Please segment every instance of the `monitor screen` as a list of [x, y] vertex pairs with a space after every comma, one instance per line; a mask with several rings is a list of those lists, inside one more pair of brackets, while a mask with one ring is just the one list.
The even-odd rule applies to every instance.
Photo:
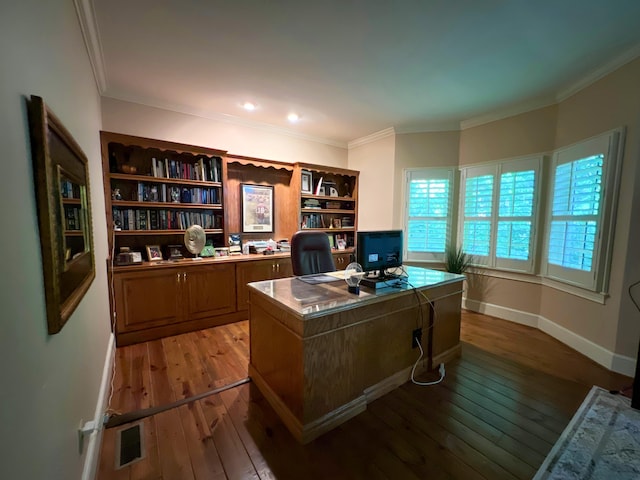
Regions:
[[357, 261], [362, 267], [364, 271], [371, 271], [378, 270], [383, 271], [388, 268], [398, 267], [402, 266], [403, 234], [402, 230], [389, 230], [387, 231], [357, 231]]

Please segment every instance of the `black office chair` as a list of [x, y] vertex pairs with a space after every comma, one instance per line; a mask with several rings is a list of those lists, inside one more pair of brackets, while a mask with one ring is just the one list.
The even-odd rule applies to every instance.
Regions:
[[291, 256], [293, 271], [295, 276], [327, 272], [336, 270], [327, 234], [323, 232], [301, 230], [293, 234], [291, 241]]

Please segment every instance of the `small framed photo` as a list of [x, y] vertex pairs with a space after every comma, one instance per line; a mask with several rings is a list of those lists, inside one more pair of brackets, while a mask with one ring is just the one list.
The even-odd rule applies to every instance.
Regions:
[[159, 245], [147, 245], [146, 248], [148, 259], [150, 262], [162, 260], [162, 256], [161, 252], [160, 247]]
[[168, 246], [169, 258], [171, 260], [178, 260], [183, 258], [182, 251], [182, 246], [180, 245], [170, 245]]
[[312, 178], [312, 173], [308, 171], [303, 170], [301, 173], [301, 193], [306, 194], [311, 194], [312, 192], [313, 185]]
[[342, 227], [342, 223], [340, 218], [333, 218], [332, 223], [332, 227], [336, 229], [341, 229]]

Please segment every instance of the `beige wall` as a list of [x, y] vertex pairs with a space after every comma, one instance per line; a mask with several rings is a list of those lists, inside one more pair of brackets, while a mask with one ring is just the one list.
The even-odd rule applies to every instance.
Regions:
[[393, 228], [402, 228], [404, 211], [404, 169], [423, 167], [457, 167], [459, 155], [460, 131], [444, 131], [442, 132], [428, 132], [396, 135], [395, 161], [394, 168], [395, 181], [394, 186], [393, 223]]
[[[0, 238], [0, 249], [3, 253], [0, 298], [1, 309], [0, 340], [0, 479], [77, 479], [81, 477], [86, 448], [80, 454], [77, 430], [80, 423], [94, 418], [101, 378], [110, 337], [108, 295], [106, 269], [107, 247], [98, 132], [101, 126], [99, 98], [72, 0], [39, 1], [25, 0], [4, 5], [0, 21], [0, 63], [2, 67], [0, 86], [0, 142], [2, 146], [2, 173], [0, 180], [3, 234]], [[71, 133], [89, 158], [96, 269], [96, 277], [84, 298], [60, 333], [52, 336], [47, 335], [43, 281], [25, 97], [32, 94], [41, 95]]]
[[[559, 104], [556, 139], [556, 147], [561, 147], [620, 126], [626, 126], [626, 139], [618, 204], [609, 292], [610, 297], [604, 306], [594, 305], [568, 295], [560, 295], [548, 288], [543, 290], [542, 312], [544, 316], [608, 349], [623, 355], [635, 357], [638, 349], [638, 337], [640, 333], [640, 314], [633, 308], [626, 292], [630, 283], [640, 278], [638, 248], [640, 233], [637, 220], [633, 221], [638, 212], [638, 198], [634, 198], [634, 189], [640, 188], [637, 182], [638, 173], [640, 122], [640, 59], [637, 59], [569, 98]], [[637, 212], [634, 218], [630, 215], [632, 211]]]
[[[513, 280], [490, 281], [488, 293], [483, 293], [482, 289], [469, 290], [469, 298], [539, 315], [585, 339], [619, 355], [635, 358], [640, 330], [640, 316], [627, 297], [626, 290], [629, 284], [640, 277], [638, 254], [628, 245], [637, 245], [640, 239], [639, 222], [631, 222], [632, 212], [637, 216], [640, 209], [638, 195], [634, 196], [640, 176], [637, 171], [640, 100], [640, 60], [636, 60], [556, 105], [461, 131], [460, 152], [460, 165], [496, 160], [553, 150], [621, 126], [627, 127], [622, 183], [620, 187], [610, 288], [610, 296], [604, 305], [546, 286], [532, 288], [533, 296], [514, 294], [523, 287]], [[529, 284], [524, 284], [527, 292]]]
[[395, 135], [388, 135], [374, 141], [349, 149], [348, 156], [349, 168], [360, 171], [359, 182], [358, 215], [358, 229], [363, 230], [376, 230], [392, 228], [394, 215], [393, 200], [395, 140]]
[[229, 123], [103, 97], [102, 101], [103, 129], [108, 131], [195, 145], [224, 150], [234, 154], [293, 163], [302, 162], [347, 168], [347, 149], [304, 139], [270, 130], [265, 130], [236, 123]]

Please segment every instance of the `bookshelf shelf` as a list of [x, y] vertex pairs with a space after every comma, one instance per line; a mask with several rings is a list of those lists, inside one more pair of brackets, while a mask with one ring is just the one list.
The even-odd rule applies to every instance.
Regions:
[[[149, 235], [184, 235], [186, 230], [182, 229], [168, 229], [166, 230], [115, 230], [114, 233], [117, 236], [126, 236]], [[221, 234], [224, 232], [223, 229], [205, 229], [205, 233], [210, 234]]]
[[115, 200], [111, 202], [113, 207], [124, 207], [147, 208], [155, 208], [166, 209], [164, 208], [179, 209], [214, 210], [222, 210], [222, 204], [188, 203], [159, 202], [141, 201], [133, 201]]
[[175, 178], [170, 178], [156, 177], [149, 175], [115, 173], [111, 173], [109, 177], [113, 180], [118, 180], [138, 182], [157, 183], [189, 185], [209, 187], [222, 187], [222, 182], [214, 182], [198, 180], [194, 180]]

